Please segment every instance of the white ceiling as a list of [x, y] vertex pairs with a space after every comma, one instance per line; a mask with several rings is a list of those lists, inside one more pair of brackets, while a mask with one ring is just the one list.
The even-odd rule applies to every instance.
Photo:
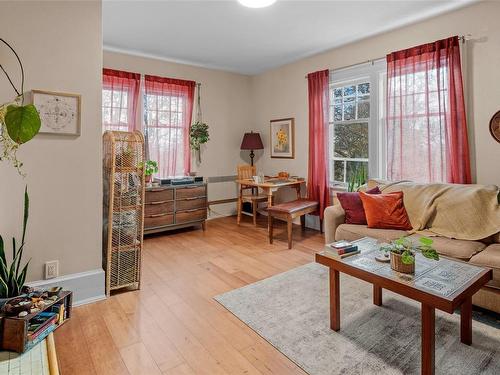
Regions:
[[105, 49], [125, 52], [246, 74], [255, 74], [336, 47], [461, 7], [477, 0], [445, 0], [381, 1], [377, 0], [363, 1], [305, 1], [279, 0], [269, 8], [253, 9], [242, 7], [236, 0], [216, 1], [192, 1], [186, 0], [154, 1], [104, 0], [103, 5], [103, 29]]

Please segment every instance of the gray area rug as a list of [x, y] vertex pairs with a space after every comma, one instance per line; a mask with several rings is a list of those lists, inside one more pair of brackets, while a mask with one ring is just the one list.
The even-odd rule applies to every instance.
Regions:
[[[341, 331], [335, 332], [329, 329], [329, 308], [328, 269], [318, 264], [312, 263], [215, 297], [215, 299], [309, 374], [314, 375], [339, 374], [420, 374], [420, 304], [384, 290], [382, 308], [372, 304], [372, 285], [341, 273]], [[473, 343], [470, 347], [460, 342], [460, 317], [456, 314], [452, 315], [436, 310], [436, 374], [500, 374], [500, 331], [497, 320], [491, 319], [490, 324], [473, 320]]]

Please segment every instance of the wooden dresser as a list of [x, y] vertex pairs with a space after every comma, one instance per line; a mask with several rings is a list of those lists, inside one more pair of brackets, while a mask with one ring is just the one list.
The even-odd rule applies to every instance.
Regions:
[[189, 184], [191, 185], [166, 186], [146, 188], [145, 195], [144, 224], [144, 234], [155, 233], [180, 228], [199, 225], [205, 230], [205, 223], [207, 216], [207, 184]]

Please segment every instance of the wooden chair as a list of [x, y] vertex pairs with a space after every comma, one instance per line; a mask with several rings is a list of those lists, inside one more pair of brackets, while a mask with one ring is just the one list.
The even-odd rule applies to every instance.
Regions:
[[[305, 229], [305, 214], [317, 211], [319, 207], [319, 202], [306, 199], [298, 199], [293, 201], [283, 203], [269, 207], [267, 211], [268, 213], [268, 223], [269, 243], [273, 244], [273, 217], [287, 221], [288, 249], [292, 249], [292, 222], [296, 217], [300, 217], [302, 229]], [[320, 230], [322, 234], [322, 221], [320, 221]]]
[[[239, 226], [241, 219], [242, 209], [243, 203], [247, 202], [251, 203], [252, 208], [253, 224], [257, 225], [256, 219], [257, 217], [257, 211], [259, 202], [266, 202], [268, 198], [265, 194], [260, 194], [257, 188], [240, 184], [240, 189], [238, 198], [237, 211], [237, 223]], [[239, 165], [237, 168], [237, 172], [238, 180], [247, 179], [252, 179], [256, 174], [256, 167], [248, 165]], [[248, 190], [250, 193], [245, 194]]]

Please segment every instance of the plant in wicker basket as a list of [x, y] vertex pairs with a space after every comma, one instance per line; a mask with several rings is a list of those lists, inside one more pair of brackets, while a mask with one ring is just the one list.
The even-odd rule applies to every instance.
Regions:
[[432, 239], [425, 237], [419, 237], [419, 244], [416, 244], [406, 238], [402, 237], [393, 241], [389, 244], [380, 248], [380, 250], [390, 253], [391, 268], [396, 271], [406, 273], [414, 273], [415, 269], [415, 255], [417, 251], [420, 251], [423, 256], [430, 259], [439, 260], [439, 256], [436, 250], [432, 247], [433, 241]]

